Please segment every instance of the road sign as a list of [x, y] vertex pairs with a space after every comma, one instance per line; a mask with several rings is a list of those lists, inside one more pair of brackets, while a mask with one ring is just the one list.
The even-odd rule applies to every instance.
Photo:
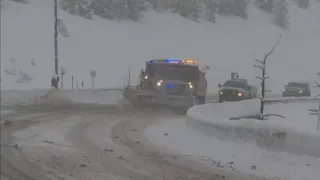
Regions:
[[318, 115], [317, 129], [319, 132], [320, 126], [320, 102], [319, 102]]
[[96, 71], [92, 70], [90, 71], [90, 75], [92, 78], [96, 77]]
[[65, 25], [64, 24], [62, 19], [58, 19], [57, 22], [57, 26], [59, 31], [63, 38], [64, 37], [66, 38], [70, 36], [68, 31]]

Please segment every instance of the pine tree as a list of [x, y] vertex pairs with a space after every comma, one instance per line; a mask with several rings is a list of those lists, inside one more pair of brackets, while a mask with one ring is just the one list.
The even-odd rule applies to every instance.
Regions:
[[76, 5], [77, 7], [77, 0], [60, 0], [59, 3], [60, 8], [72, 14], [77, 14]]
[[225, 15], [223, 16], [228, 15], [230, 14], [230, 8], [229, 4], [230, 5], [228, 0], [220, 0], [220, 1], [218, 5], [218, 14], [221, 15]]
[[303, 9], [304, 9], [308, 8], [309, 4], [309, 0], [296, 0], [299, 7]]
[[146, 8], [143, 0], [128, 0], [127, 2], [128, 14], [128, 18], [135, 21], [141, 20], [140, 19], [142, 16], [141, 12], [142, 13], [145, 9], [146, 11]]
[[147, 0], [147, 2], [149, 2], [152, 6], [152, 7], [156, 12], [159, 8], [159, 6], [160, 0]]
[[201, 5], [199, 1], [197, 0], [193, 0], [192, 3], [190, 11], [191, 10], [192, 19], [197, 22], [199, 22], [199, 18], [201, 13]]
[[215, 23], [216, 21], [215, 15], [217, 10], [217, 4], [216, 0], [207, 0], [206, 5], [206, 13], [207, 17], [206, 15], [208, 21]]
[[257, 6], [258, 7], [265, 12], [270, 13], [272, 13], [274, 6], [274, 1], [276, 0], [256, 0], [255, 3]]
[[108, 19], [112, 20], [113, 18], [114, 20], [114, 14], [112, 10], [113, 10], [113, 1], [111, 0], [93, 0], [93, 2], [92, 7], [95, 15]]
[[177, 8], [179, 12], [180, 16], [187, 18], [189, 16], [190, 12], [190, 8], [192, 5], [192, 0], [178, 0], [178, 8]]
[[88, 19], [92, 19], [93, 11], [93, 0], [79, 0], [78, 4], [77, 5], [78, 14], [83, 17], [87, 18]]
[[248, 18], [247, 13], [247, 2], [244, 1], [246, 0], [235, 0], [234, 3], [234, 7], [235, 15], [239, 16], [246, 19]]
[[59, 1], [60, 8], [72, 14], [80, 15], [81, 16], [86, 18], [91, 19], [91, 18], [93, 14], [93, 9], [92, 4], [93, 6], [93, 0], [63, 0]]
[[278, 26], [284, 29], [288, 29], [289, 23], [288, 13], [289, 11], [288, 9], [286, 0], [277, 0], [275, 1], [274, 12], [274, 23]]

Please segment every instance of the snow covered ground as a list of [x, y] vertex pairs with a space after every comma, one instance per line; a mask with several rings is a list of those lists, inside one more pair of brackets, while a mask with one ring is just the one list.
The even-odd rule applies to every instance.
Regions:
[[210, 166], [216, 167], [236, 172], [248, 173], [266, 177], [268, 179], [295, 180], [316, 180], [320, 178], [319, 167], [320, 169], [320, 132], [316, 130], [316, 123], [317, 117], [309, 115], [308, 108], [317, 108], [318, 104], [314, 102], [304, 103], [300, 102], [284, 104], [274, 104], [267, 107], [267, 112], [278, 113], [286, 117], [286, 119], [282, 119], [271, 117], [267, 121], [248, 120], [228, 120], [229, 117], [248, 114], [247, 108], [252, 112], [258, 109], [252, 101], [248, 102], [236, 103], [208, 104], [191, 109], [188, 113], [191, 117], [171, 120], [165, 120], [161, 123], [152, 126], [147, 129], [145, 134], [150, 140], [159, 145], [168, 147], [180, 153], [187, 155], [191, 158], [195, 157]]
[[[62, 18], [70, 34], [69, 38], [59, 37], [59, 66], [66, 68], [64, 83], [65, 88], [71, 88], [71, 75], [80, 85], [83, 80], [85, 88], [91, 87], [91, 79], [89, 75], [90, 70], [97, 70], [96, 88], [107, 87], [123, 87], [124, 77], [128, 72], [130, 66], [132, 74], [132, 82], [135, 83], [140, 69], [144, 67], [144, 62], [153, 58], [190, 58], [198, 60], [199, 64], [211, 66], [208, 78], [210, 91], [217, 91], [217, 84], [222, 83], [228, 78], [231, 71], [239, 72], [241, 76], [248, 78], [251, 82], [256, 83], [253, 77], [259, 72], [252, 67], [255, 58], [262, 58], [265, 52], [269, 50], [275, 42], [280, 34], [284, 35], [282, 41], [268, 62], [268, 72], [272, 79], [267, 86], [275, 92], [281, 92], [284, 84], [291, 80], [303, 80], [312, 83], [319, 69], [318, 50], [320, 39], [320, 25], [318, 21], [320, 13], [320, 3], [315, 3], [306, 10], [299, 9], [290, 2], [289, 10], [290, 20], [290, 31], [284, 31], [273, 25], [266, 14], [252, 6], [248, 8], [249, 20], [226, 17], [217, 17], [217, 24], [206, 22], [196, 23], [173, 14], [165, 13], [147, 12], [141, 23], [108, 21], [97, 17], [89, 20], [59, 10], [59, 17]], [[53, 38], [53, 1], [47, 0], [28, 0], [29, 4], [22, 4], [4, 0], [1, 11], [1, 89], [30, 89], [49, 88], [54, 63]], [[20, 69], [34, 79], [27, 83], [17, 83]], [[4, 71], [11, 72], [11, 76]]]
[[122, 92], [116, 89], [88, 89], [66, 90], [59, 90], [57, 91], [53, 89], [41, 90], [15, 90], [7, 91], [5, 90], [1, 91], [1, 106], [4, 107], [25, 106], [29, 105], [33, 106], [35, 105], [50, 104], [54, 105], [55, 104], [65, 104], [76, 103], [99, 104], [115, 104], [119, 102], [122, 98]]
[[[300, 155], [299, 156], [285, 152], [273, 152], [265, 149], [261, 149], [257, 146], [253, 144], [236, 143], [220, 140], [214, 137], [205, 135], [195, 131], [186, 126], [185, 119], [178, 119], [174, 120], [169, 120], [164, 123], [149, 128], [146, 134], [152, 141], [159, 145], [168, 147], [180, 153], [191, 156], [191, 158], [196, 157], [208, 165], [214, 167], [222, 168], [223, 169], [243, 173], [247, 173], [264, 176], [268, 179], [295, 180], [317, 180], [320, 176], [319, 170], [320, 166], [320, 159], [309, 156]], [[164, 136], [164, 133], [168, 133], [168, 136]]]
[[259, 114], [260, 110], [260, 100], [249, 100], [237, 102], [229, 103], [210, 103], [208, 104], [195, 106], [189, 109], [188, 116], [196, 120], [206, 122], [223, 126], [234, 126], [251, 128], [272, 128], [282, 130], [294, 130], [299, 132], [308, 133], [312, 133], [316, 131], [317, 116], [310, 115], [309, 109], [318, 109], [320, 99], [317, 101], [302, 102], [296, 101], [290, 101], [287, 103], [278, 103], [265, 106], [265, 114], [276, 114], [280, 115], [285, 116], [285, 120], [279, 117], [270, 116], [266, 121], [260, 121], [249, 119], [233, 120], [229, 120], [229, 118]]

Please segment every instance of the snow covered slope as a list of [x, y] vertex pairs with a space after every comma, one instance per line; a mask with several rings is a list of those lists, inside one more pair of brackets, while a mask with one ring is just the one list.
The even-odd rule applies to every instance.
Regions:
[[[89, 70], [97, 70], [96, 87], [122, 87], [129, 67], [132, 71], [132, 82], [136, 83], [138, 71], [144, 67], [144, 61], [154, 58], [190, 58], [198, 60], [201, 65], [209, 65], [211, 69], [208, 76], [210, 91], [216, 91], [218, 83], [222, 83], [229, 75], [230, 71], [235, 71], [255, 82], [254, 77], [259, 72], [253, 69], [254, 58], [262, 58], [265, 52], [271, 48], [280, 34], [283, 34], [283, 39], [274, 53], [270, 58], [268, 71], [273, 78], [267, 86], [276, 92], [280, 92], [284, 84], [291, 80], [306, 80], [311, 82], [315, 79], [315, 75], [319, 70], [320, 62], [319, 58], [320, 36], [320, 3], [312, 5], [308, 10], [303, 10], [291, 4], [289, 8], [290, 12], [290, 31], [284, 31], [271, 24], [268, 15], [252, 6], [248, 8], [249, 20], [226, 17], [217, 17], [217, 24], [206, 22], [197, 23], [169, 13], [147, 12], [141, 23], [110, 21], [96, 17], [91, 21], [59, 10], [59, 17], [62, 18], [70, 34], [69, 38], [59, 38], [59, 66], [63, 66], [66, 70], [65, 83], [65, 88], [71, 88], [71, 76], [75, 76], [75, 81], [83, 81], [86, 88], [91, 86]], [[20, 89], [49, 88], [54, 65], [53, 36], [53, 1], [47, 0], [28, 0], [30, 4], [21, 4], [10, 1], [4, 0], [1, 12], [1, 89]], [[29, 83], [16, 83], [17, 75], [9, 75], [4, 71], [9, 69], [12, 74], [14, 70], [22, 70], [34, 79]]]

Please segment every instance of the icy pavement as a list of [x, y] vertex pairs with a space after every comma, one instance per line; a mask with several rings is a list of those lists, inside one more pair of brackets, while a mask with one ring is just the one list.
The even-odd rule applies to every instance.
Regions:
[[192, 130], [186, 125], [186, 119], [175, 119], [173, 120], [167, 120], [160, 124], [151, 126], [145, 131], [145, 135], [149, 137], [150, 140], [158, 145], [168, 147], [182, 154], [188, 155], [192, 158], [196, 157], [209, 166], [221, 168], [226, 170], [244, 173], [248, 173], [266, 177], [268, 179], [277, 180], [275, 179], [288, 180], [318, 180], [320, 177], [320, 159], [309, 156], [299, 156], [283, 152], [271, 152], [264, 149], [261, 149], [256, 145], [252, 143], [239, 143], [223, 141]]

